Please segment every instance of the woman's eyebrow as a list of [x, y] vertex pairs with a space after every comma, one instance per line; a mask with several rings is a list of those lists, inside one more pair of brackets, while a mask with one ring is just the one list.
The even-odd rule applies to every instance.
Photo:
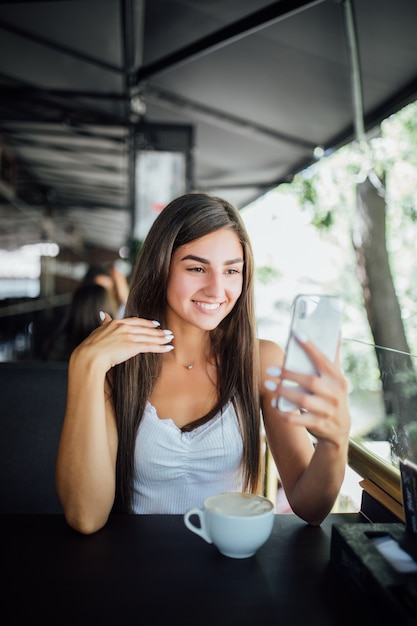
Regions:
[[[205, 264], [206, 264], [210, 265], [210, 261], [207, 259], [194, 255], [190, 254], [185, 256], [180, 260], [182, 261], [187, 260], [191, 260]], [[231, 265], [239, 263], [243, 263], [244, 261], [242, 257], [237, 257], [237, 258], [225, 261], [223, 265]]]

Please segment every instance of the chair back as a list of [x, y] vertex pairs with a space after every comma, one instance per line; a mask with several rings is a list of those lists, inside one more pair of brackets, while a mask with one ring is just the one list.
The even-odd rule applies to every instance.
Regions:
[[58, 445], [65, 411], [68, 367], [67, 363], [55, 362], [22, 361], [20, 362], [0, 362], [0, 514], [18, 514], [63, 513], [55, 489], [55, 466]]

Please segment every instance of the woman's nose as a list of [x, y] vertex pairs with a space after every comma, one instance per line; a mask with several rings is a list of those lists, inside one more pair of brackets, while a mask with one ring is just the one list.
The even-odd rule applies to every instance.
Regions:
[[224, 278], [223, 273], [211, 272], [208, 278], [206, 285], [206, 291], [207, 295], [209, 295], [213, 297], [218, 296], [222, 296], [224, 293]]

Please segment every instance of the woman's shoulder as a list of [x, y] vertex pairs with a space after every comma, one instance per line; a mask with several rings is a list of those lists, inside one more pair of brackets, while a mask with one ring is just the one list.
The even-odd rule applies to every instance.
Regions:
[[277, 343], [271, 340], [259, 339], [258, 341], [259, 347], [259, 351], [261, 371], [265, 371], [266, 368], [272, 366], [277, 366], [282, 367], [284, 359], [284, 351], [282, 347]]
[[270, 377], [267, 373], [268, 368], [273, 366], [282, 368], [284, 360], [284, 351], [279, 344], [270, 340], [260, 339], [258, 340], [259, 350], [259, 357], [260, 377], [259, 381], [260, 387], [260, 396], [263, 396], [265, 381]]

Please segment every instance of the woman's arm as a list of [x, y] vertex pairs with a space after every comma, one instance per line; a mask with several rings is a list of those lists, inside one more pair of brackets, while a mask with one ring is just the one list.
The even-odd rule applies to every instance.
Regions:
[[114, 364], [123, 362], [141, 352], [165, 352], [173, 347], [167, 344], [172, 340], [171, 336], [157, 327], [152, 321], [135, 318], [112, 320], [107, 316], [107, 321], [88, 336], [73, 352], [69, 362], [67, 404], [58, 452], [56, 468], [56, 489], [69, 525], [80, 532], [87, 534], [95, 532], [106, 523], [114, 502], [116, 485], [116, 463], [118, 440], [116, 423], [109, 386], [105, 376]]
[[56, 489], [69, 525], [80, 532], [87, 534], [94, 532], [105, 525], [114, 502], [115, 492], [115, 470], [118, 440], [116, 424], [110, 401], [108, 386], [105, 382], [106, 371], [85, 348], [76, 348], [69, 361], [67, 403], [58, 452], [56, 470]]
[[[283, 351], [273, 342], [261, 341], [260, 346], [262, 378], [263, 382], [262, 399], [263, 414], [268, 445], [274, 458], [283, 487], [292, 510], [310, 524], [319, 525], [330, 511], [337, 497], [345, 474], [350, 426], [350, 417], [348, 405], [347, 383], [340, 369], [339, 354], [335, 363], [330, 362], [310, 341], [300, 344], [314, 362], [321, 375], [305, 375], [284, 370], [275, 378], [266, 373], [267, 368], [283, 365]], [[284, 414], [276, 409], [276, 402], [279, 394], [298, 405], [302, 410]], [[280, 382], [284, 377], [300, 384], [312, 393], [301, 392], [281, 386]], [[309, 432], [317, 439], [314, 447]]]

